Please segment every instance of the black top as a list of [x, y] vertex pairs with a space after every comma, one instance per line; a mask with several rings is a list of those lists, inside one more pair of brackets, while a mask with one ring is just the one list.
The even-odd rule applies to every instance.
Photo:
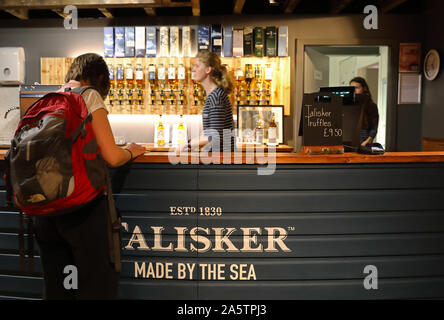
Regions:
[[[218, 151], [230, 152], [234, 151], [234, 127], [232, 109], [230, 101], [224, 90], [220, 87], [217, 87], [208, 94], [206, 98], [202, 115], [203, 121], [203, 134], [208, 137], [208, 138], [211, 143], [211, 151], [220, 150]], [[223, 143], [225, 139], [227, 142]]]
[[377, 106], [368, 96], [364, 96], [363, 107], [363, 118], [362, 125], [360, 133], [360, 141], [361, 143], [369, 137], [375, 138], [377, 133], [379, 120], [379, 115]]

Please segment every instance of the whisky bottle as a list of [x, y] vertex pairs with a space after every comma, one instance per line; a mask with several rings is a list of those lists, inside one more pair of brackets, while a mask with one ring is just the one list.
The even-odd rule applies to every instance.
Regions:
[[251, 96], [251, 82], [253, 81], [254, 75], [253, 77], [253, 72], [252, 65], [250, 64], [246, 64], [245, 67], [245, 80], [247, 88], [247, 96], [248, 104], [250, 104]]
[[185, 127], [183, 123], [182, 115], [180, 115], [180, 119], [179, 124], [177, 130], [178, 130], [177, 133], [178, 137], [177, 142], [178, 145], [184, 144], [187, 140], [187, 133]]
[[114, 70], [112, 65], [108, 65], [109, 74], [110, 84], [110, 88], [108, 96], [109, 100], [109, 103], [112, 107], [114, 98], [115, 78], [114, 75]]
[[123, 65], [118, 63], [116, 71], [116, 75], [117, 89], [121, 90], [122, 89], [124, 88], [124, 72]]
[[256, 99], [256, 104], [258, 105], [260, 104], [260, 100], [262, 83], [262, 71], [261, 66], [257, 64], [256, 66], [255, 64], [255, 70], [254, 75], [255, 81], [255, 85], [253, 90], [255, 91]]
[[266, 104], [269, 105], [270, 105], [271, 95], [271, 89], [272, 73], [272, 69], [270, 65], [271, 64], [267, 64], [265, 68], [265, 73], [264, 77], [266, 96]]
[[151, 90], [153, 90], [155, 89], [156, 75], [156, 69], [154, 64], [150, 64], [148, 67], [148, 79], [150, 86]]
[[168, 79], [170, 94], [169, 93], [170, 106], [171, 108], [174, 104], [175, 96], [174, 92], [176, 85], [176, 69], [173, 64], [170, 64], [168, 68]]
[[157, 133], [157, 138], [156, 142], [157, 146], [162, 147], [165, 145], [165, 130], [162, 121], [161, 116], [160, 114], [160, 119], [158, 125], [156, 129]]
[[134, 74], [132, 65], [128, 63], [126, 66], [125, 73], [125, 77], [126, 87], [129, 89], [133, 89], [134, 87]]
[[108, 65], [109, 74], [110, 84], [110, 90], [113, 90], [115, 86], [115, 82], [114, 71], [113, 65]]
[[165, 68], [163, 64], [161, 63], [158, 68], [157, 71], [157, 80], [158, 82], [157, 87], [161, 89], [161, 90], [165, 89], [165, 80], [166, 82]]
[[272, 146], [277, 146], [278, 144], [278, 135], [277, 126], [275, 122], [275, 117], [273, 113], [272, 119], [269, 125], [268, 132], [268, 140], [267, 145]]
[[255, 139], [257, 144], [261, 144], [261, 146], [264, 142], [264, 130], [260, 119], [259, 121], [258, 119], [257, 124], [255, 130]]
[[183, 90], [185, 86], [186, 76], [186, 72], [185, 68], [183, 64], [180, 64], [178, 68], [177, 77], [177, 78], [179, 85], [179, 89], [182, 90]]
[[235, 70], [235, 80], [236, 86], [235, 84], [236, 99], [237, 105], [239, 105], [241, 104], [242, 86], [243, 76], [243, 72], [241, 68], [239, 68]]
[[142, 66], [139, 62], [136, 67], [136, 74], [135, 76], [137, 89], [142, 90], [144, 87], [145, 86], [144, 81], [144, 75]]

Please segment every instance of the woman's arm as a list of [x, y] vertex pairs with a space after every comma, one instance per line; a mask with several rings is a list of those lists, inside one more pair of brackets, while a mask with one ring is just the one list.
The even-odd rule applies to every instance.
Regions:
[[127, 146], [126, 150], [116, 145], [110, 124], [107, 117], [107, 113], [105, 109], [101, 108], [93, 112], [92, 113], [92, 126], [99, 146], [104, 159], [109, 165], [115, 167], [120, 166], [145, 152], [145, 148], [137, 144], [133, 143]]
[[379, 115], [377, 106], [375, 103], [371, 103], [369, 107], [368, 119], [369, 127], [369, 136], [373, 138], [373, 140], [376, 136], [378, 128], [379, 120]]

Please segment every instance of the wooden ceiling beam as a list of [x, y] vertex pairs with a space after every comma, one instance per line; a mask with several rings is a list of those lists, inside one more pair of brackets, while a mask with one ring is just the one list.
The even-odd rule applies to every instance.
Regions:
[[[13, 9], [61, 9], [68, 5], [73, 5], [79, 8], [107, 8], [130, 7], [162, 7], [162, 0], [132, 0], [124, 4], [122, 0], [78, 0], [74, 1], [70, 0], [2, 0], [0, 3], [0, 9], [4, 10]], [[171, 3], [172, 6], [186, 6], [186, 3]], [[188, 4], [189, 7], [191, 4]]]
[[61, 17], [65, 19], [68, 16], [70, 15], [68, 13], [64, 13], [64, 10], [62, 9], [53, 9], [50, 11], [52, 11]]
[[106, 8], [98, 8], [99, 11], [107, 18], [114, 18], [113, 14]]
[[235, 14], [241, 14], [245, 3], [245, 0], [235, 0], [235, 2], [233, 12]]
[[301, 2], [301, 0], [287, 0], [284, 5], [284, 13], [287, 14], [292, 14], [294, 10]]
[[145, 13], [149, 16], [155, 16], [156, 14], [155, 9], [153, 8], [144, 8]]
[[200, 0], [191, 0], [191, 4], [192, 8], [193, 16], [200, 16]]
[[332, 3], [331, 13], [334, 14], [338, 14], [342, 12], [347, 6], [353, 2], [353, 0], [333, 0]]
[[21, 9], [11, 9], [5, 10], [5, 11], [14, 16], [22, 20], [28, 20], [29, 18], [29, 10], [27, 9], [23, 9], [23, 8]]
[[408, 0], [387, 0], [389, 1], [384, 1], [382, 5], [381, 4], [381, 9], [382, 13], [386, 13], [392, 10], [397, 7], [403, 3], [407, 1]]

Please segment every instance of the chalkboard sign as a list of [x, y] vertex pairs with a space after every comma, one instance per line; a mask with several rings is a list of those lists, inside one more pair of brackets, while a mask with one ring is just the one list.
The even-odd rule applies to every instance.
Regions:
[[320, 93], [304, 94], [303, 103], [302, 123], [303, 125], [303, 143], [304, 147], [339, 147], [337, 148], [324, 148], [320, 149], [322, 153], [339, 152], [343, 152], [342, 141], [343, 132], [342, 123], [342, 100], [340, 96], [335, 94], [322, 92], [324, 93]]

